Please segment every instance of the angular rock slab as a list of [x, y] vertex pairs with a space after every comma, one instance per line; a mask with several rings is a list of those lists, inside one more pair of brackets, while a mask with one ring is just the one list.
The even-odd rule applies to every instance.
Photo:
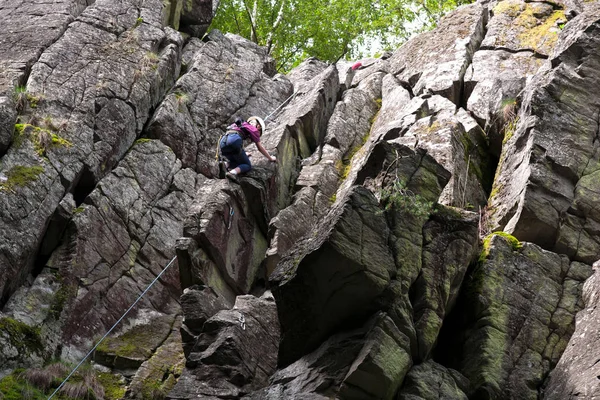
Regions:
[[407, 350], [408, 340], [398, 329], [386, 313], [377, 313], [360, 328], [336, 334], [327, 339], [319, 348], [283, 369], [276, 372], [271, 378], [269, 387], [248, 395], [243, 399], [267, 400], [300, 399], [327, 399], [333, 397], [343, 399], [392, 399], [401, 381], [412, 363]]
[[488, 147], [484, 133], [474, 120], [462, 108], [457, 111], [453, 103], [443, 97], [435, 95], [424, 100], [423, 108], [427, 110], [425, 115], [415, 121], [397, 141], [410, 147], [424, 149], [439, 163], [453, 175], [438, 200], [441, 204], [468, 209], [474, 209], [485, 204], [487, 200], [486, 192], [491, 186], [492, 169], [489, 162]]
[[468, 400], [467, 396], [469, 384], [468, 380], [457, 371], [445, 367], [433, 361], [427, 361], [427, 362], [414, 366], [407, 374], [402, 387], [398, 394], [397, 400], [434, 400], [441, 399]]
[[583, 287], [583, 300], [586, 306], [577, 314], [575, 331], [558, 363], [550, 375], [543, 390], [544, 399], [554, 400], [563, 399], [568, 399], [576, 397], [584, 399], [592, 399], [600, 395], [600, 388], [597, 383], [600, 372], [600, 367], [597, 362], [598, 356], [596, 351], [599, 334], [598, 329], [599, 325], [598, 303], [599, 299], [598, 292], [600, 278], [597, 262], [594, 266], [594, 274], [585, 283]]
[[457, 317], [465, 322], [464, 328], [451, 334], [458, 342], [441, 343], [440, 351], [452, 354], [455, 349], [461, 349], [460, 365], [451, 365], [470, 380], [472, 393], [468, 397], [496, 399], [537, 399], [538, 388], [564, 351], [575, 328], [575, 315], [583, 306], [581, 295], [583, 284], [590, 274], [590, 266], [576, 262], [570, 262], [566, 257], [545, 251], [533, 244], [525, 243], [521, 245], [513, 238], [509, 240], [497, 234], [486, 240], [480, 262], [466, 279], [462, 307], [469, 305], [469, 312]]
[[166, 398], [171, 399], [227, 399], [234, 398], [266, 386], [269, 378], [276, 368], [276, 357], [279, 335], [276, 306], [272, 296], [267, 291], [260, 299], [250, 295], [238, 297], [233, 309], [221, 311], [206, 322], [200, 335], [186, 362], [186, 367], [175, 387]]
[[518, 112], [519, 96], [528, 81], [540, 68], [544, 63], [544, 59], [536, 56], [531, 52], [520, 52], [514, 53], [504, 50], [478, 50], [473, 57], [473, 60], [464, 77], [465, 94], [468, 99], [467, 108], [487, 133], [490, 141], [490, 146], [495, 156], [499, 157], [504, 137], [510, 135], [514, 129], [513, 125]]
[[33, 67], [27, 85], [28, 100], [21, 117], [32, 126], [22, 130], [17, 141], [4, 156], [0, 172], [0, 180], [7, 178], [3, 185], [0, 216], [0, 290], [4, 299], [10, 295], [32, 269], [36, 255], [51, 217], [67, 192], [71, 191], [84, 198], [97, 182], [111, 170], [127, 151], [143, 128], [151, 108], [155, 107], [179, 72], [179, 55], [183, 39], [178, 33], [161, 25], [162, 1], [154, 0], [137, 7], [129, 1], [113, 2], [109, 0], [99, 0], [83, 11], [58, 40], [45, 50]]
[[390, 71], [401, 80], [409, 83], [413, 89], [414, 95], [421, 95], [425, 90], [444, 96], [456, 104], [460, 104], [462, 87], [462, 80], [465, 72], [471, 61], [473, 54], [478, 48], [484, 37], [485, 26], [487, 19], [487, 10], [479, 4], [473, 4], [460, 7], [443, 18], [434, 30], [417, 36], [398, 49], [388, 61], [390, 65]]
[[524, 102], [515, 133], [505, 144], [490, 202], [491, 227], [501, 227], [521, 240], [533, 242], [547, 249], [566, 254], [572, 259], [590, 263], [594, 262], [600, 249], [600, 242], [597, 238], [600, 216], [595, 210], [598, 190], [597, 176], [600, 165], [598, 134], [600, 103], [594, 89], [600, 83], [600, 39], [600, 11], [596, 11], [594, 22], [582, 24], [591, 18], [582, 14], [580, 24], [582, 31], [565, 33], [564, 42], [558, 42], [562, 52], [551, 61], [554, 67], [538, 73], [529, 86], [524, 96]]
[[320, 154], [321, 158], [316, 164], [303, 166], [301, 170], [295, 185], [296, 191], [292, 204], [280, 212], [269, 223], [270, 246], [267, 252], [267, 274], [271, 273], [283, 255], [287, 253], [299, 239], [312, 229], [315, 224], [326, 214], [339, 185], [340, 171], [343, 167], [342, 156], [349, 152], [354, 152], [361, 147], [369, 134], [372, 120], [379, 108], [373, 96], [360, 89], [356, 88], [345, 91], [342, 100], [338, 102], [329, 121], [327, 128], [327, 134], [324, 140], [325, 145]]
[[252, 201], [245, 194], [239, 185], [231, 186], [228, 180], [212, 180], [199, 190], [198, 194], [188, 213], [186, 220], [184, 233], [186, 237], [192, 238], [207, 255], [219, 270], [221, 274], [233, 292], [238, 294], [249, 293], [256, 278], [268, 244], [259, 224], [252, 213], [251, 206]]
[[559, 3], [555, 5], [543, 2], [527, 2], [519, 0], [504, 0], [497, 3], [490, 11], [492, 17], [487, 25], [487, 32], [485, 38], [481, 44], [482, 48], [489, 49], [505, 49], [514, 53], [523, 50], [530, 50], [544, 56], [551, 56], [554, 46], [556, 45], [561, 24], [565, 24], [567, 20], [563, 9]]
[[[89, 345], [93, 338], [110, 327], [173, 258], [176, 239], [182, 235], [185, 214], [203, 178], [190, 170], [181, 170], [180, 163], [170, 149], [158, 141], [144, 141], [135, 145], [118, 167], [108, 176], [101, 181], [97, 189], [92, 192], [84, 204], [73, 211], [74, 215], [65, 235], [64, 244], [55, 251], [49, 261], [49, 265], [58, 269], [64, 289], [69, 294], [62, 320], [63, 358], [76, 359]], [[139, 303], [141, 307], [163, 314], [170, 315], [179, 313], [179, 280], [176, 262], [163, 276]], [[80, 319], [85, 315], [85, 323]]]
[[347, 198], [337, 204], [315, 230], [314, 235], [308, 235], [288, 256], [284, 257], [269, 279], [277, 303], [282, 335], [279, 351], [279, 366], [285, 366], [311, 351], [335, 329], [345, 323], [354, 323], [366, 318], [377, 309], [376, 301], [389, 283], [391, 275], [395, 273], [395, 263], [387, 244], [389, 233], [385, 220], [379, 211], [378, 202], [369, 191], [361, 187], [352, 188]]

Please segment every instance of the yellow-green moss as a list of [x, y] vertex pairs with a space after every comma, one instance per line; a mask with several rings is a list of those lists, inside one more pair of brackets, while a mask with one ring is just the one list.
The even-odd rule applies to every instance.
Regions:
[[[536, 24], [531, 28], [520, 34], [518, 38], [522, 46], [531, 48], [534, 50], [538, 51], [541, 46], [553, 47], [558, 38], [558, 29], [552, 32], [552, 28], [556, 28], [557, 22], [559, 20], [567, 20], [563, 10], [556, 10], [544, 21], [540, 24]], [[534, 18], [532, 6], [528, 5], [527, 10], [518, 18], [523, 20], [522, 24], [530, 23], [532, 22], [524, 22], [528, 19]]]
[[40, 166], [33, 166], [29, 167], [25, 166], [15, 166], [8, 171], [6, 175], [7, 181], [0, 183], [0, 190], [11, 191], [18, 187], [22, 187], [33, 181], [37, 180], [40, 174], [44, 173], [44, 168]]
[[72, 298], [76, 295], [77, 291], [77, 286], [73, 284], [67, 283], [63, 278], [59, 278], [61, 285], [59, 289], [54, 296], [50, 308], [49, 315], [58, 320], [68, 300]]
[[98, 373], [98, 379], [104, 389], [105, 393], [105, 400], [118, 400], [122, 399], [125, 395], [126, 391], [126, 387], [124, 382], [119, 376], [109, 373]]
[[496, 15], [504, 14], [508, 15], [512, 17], [517, 17], [522, 9], [522, 4], [520, 1], [510, 0], [506, 0], [498, 3], [493, 9], [493, 14]]
[[56, 147], [71, 147], [72, 143], [53, 132], [58, 130], [52, 123], [51, 119], [48, 119], [45, 127], [36, 126], [31, 124], [15, 124], [14, 135], [13, 141], [15, 146], [19, 147], [25, 138], [29, 138], [32, 142], [35, 149], [38, 155], [43, 156], [49, 148]]
[[35, 388], [23, 380], [18, 378], [18, 373], [14, 373], [7, 376], [0, 380], [0, 398], [3, 400], [22, 400], [26, 399], [31, 400], [46, 400], [47, 396], [39, 390]]
[[479, 260], [481, 262], [485, 261], [489, 255], [491, 241], [494, 236], [500, 236], [506, 239], [509, 243], [514, 251], [516, 251], [522, 248], [522, 244], [517, 238], [513, 236], [508, 233], [501, 231], [497, 231], [490, 234], [484, 238], [482, 246], [482, 251], [480, 255]]
[[141, 138], [137, 140], [136, 140], [134, 144], [140, 144], [147, 143], [152, 141], [152, 139], [145, 138]]
[[4, 317], [0, 319], [0, 331], [8, 335], [8, 339], [13, 346], [18, 349], [20, 354], [23, 356], [33, 353], [40, 353], [44, 348], [40, 334], [40, 328], [35, 328], [9, 317]]

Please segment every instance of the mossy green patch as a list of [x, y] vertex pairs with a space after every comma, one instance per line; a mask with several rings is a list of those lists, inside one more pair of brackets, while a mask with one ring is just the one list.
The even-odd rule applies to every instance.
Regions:
[[98, 379], [104, 389], [105, 393], [105, 400], [120, 400], [125, 396], [126, 390], [125, 382], [117, 375], [109, 373], [98, 373]]
[[77, 285], [71, 283], [67, 283], [64, 279], [58, 278], [61, 282], [61, 286], [55, 294], [50, 307], [49, 315], [56, 320], [58, 320], [65, 306], [69, 299], [75, 297], [77, 290]]
[[483, 248], [481, 253], [479, 257], [479, 262], [483, 262], [488, 258], [489, 254], [490, 247], [491, 241], [494, 236], [500, 236], [506, 239], [511, 246], [511, 247], [515, 252], [522, 248], [522, 244], [517, 238], [513, 236], [508, 233], [501, 231], [497, 231], [490, 234], [484, 238], [482, 246]]
[[19, 373], [14, 373], [7, 376], [0, 380], [0, 398], [3, 400], [46, 400], [47, 396], [39, 390], [35, 388], [23, 380], [18, 378]]
[[147, 143], [152, 141], [152, 139], [145, 138], [141, 138], [137, 140], [136, 140], [134, 144], [140, 144]]
[[41, 166], [15, 166], [10, 169], [6, 174], [7, 181], [0, 183], [0, 191], [4, 190], [7, 191], [14, 191], [15, 188], [25, 186], [29, 183], [38, 179], [39, 175], [44, 172], [44, 168]]
[[42, 352], [44, 348], [40, 333], [40, 328], [35, 328], [9, 317], [0, 318], [0, 332], [8, 335], [8, 339], [12, 346], [19, 350], [20, 354], [25, 355]]
[[[539, 51], [542, 46], [549, 47], [553, 47], [558, 38], [558, 31], [557, 22], [560, 20], [566, 20], [564, 10], [556, 10], [541, 23], [537, 23], [537, 19], [533, 27], [521, 33], [518, 37], [522, 46], [531, 48], [536, 51]], [[526, 26], [530, 26], [534, 22], [530, 21], [533, 17], [533, 7], [529, 4], [526, 11], [521, 14], [515, 23]]]

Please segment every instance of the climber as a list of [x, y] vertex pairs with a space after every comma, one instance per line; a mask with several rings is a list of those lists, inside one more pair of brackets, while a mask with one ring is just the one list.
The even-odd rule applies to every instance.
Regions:
[[248, 156], [245, 151], [243, 145], [244, 140], [248, 139], [255, 144], [260, 153], [272, 162], [277, 162], [276, 157], [270, 155], [260, 142], [260, 138], [265, 128], [265, 122], [260, 118], [252, 115], [246, 123], [239, 117], [235, 119], [235, 123], [227, 127], [226, 133], [220, 140], [219, 144], [221, 153], [229, 162], [227, 167], [230, 170], [225, 174], [229, 178], [237, 182], [239, 174], [248, 172], [251, 168], [251, 163]]

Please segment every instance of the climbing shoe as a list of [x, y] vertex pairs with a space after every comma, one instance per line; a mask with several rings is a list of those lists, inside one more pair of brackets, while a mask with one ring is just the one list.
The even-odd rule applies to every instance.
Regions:
[[234, 182], [239, 183], [238, 175], [236, 174], [230, 173], [232, 172], [227, 172], [226, 175], [226, 177]]

